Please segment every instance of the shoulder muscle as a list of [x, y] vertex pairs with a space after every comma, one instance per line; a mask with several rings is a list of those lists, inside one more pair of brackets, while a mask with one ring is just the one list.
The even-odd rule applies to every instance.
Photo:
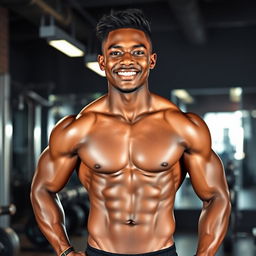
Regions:
[[77, 145], [78, 147], [80, 141], [85, 137], [94, 122], [95, 118], [93, 113], [88, 113], [86, 114], [77, 116], [73, 115], [65, 117], [59, 121], [53, 129], [50, 137], [49, 146], [49, 151], [52, 157], [61, 155], [70, 155], [74, 154], [77, 150]]
[[187, 118], [189, 122], [188, 121], [188, 126], [186, 130], [186, 135], [188, 143], [188, 150], [194, 152], [198, 152], [202, 153], [206, 155], [210, 155], [211, 151], [211, 138], [209, 130], [206, 124], [201, 117], [193, 113], [186, 113], [185, 115]]
[[173, 128], [177, 134], [181, 137], [184, 144], [187, 152], [198, 152], [203, 153], [207, 155], [210, 154], [211, 148], [211, 140], [209, 130], [205, 122], [197, 115], [193, 113], [184, 113], [179, 110], [169, 110], [166, 114], [166, 118], [168, 122]]

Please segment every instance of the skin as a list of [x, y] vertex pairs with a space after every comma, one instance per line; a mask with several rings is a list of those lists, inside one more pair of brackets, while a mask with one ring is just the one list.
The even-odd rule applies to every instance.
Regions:
[[[150, 252], [171, 246], [174, 242], [175, 223], [173, 212], [175, 195], [188, 171], [194, 190], [203, 202], [203, 206], [198, 227], [198, 256], [211, 256], [215, 254], [226, 233], [230, 211], [229, 195], [222, 164], [219, 158], [211, 149], [211, 140], [208, 128], [202, 119], [195, 114], [182, 112], [169, 101], [148, 91], [148, 78], [150, 71], [156, 65], [156, 54], [152, 52], [151, 42], [141, 30], [126, 28], [110, 32], [102, 47], [103, 53], [98, 58], [101, 69], [105, 70], [108, 83], [108, 93], [84, 108], [77, 116], [69, 116], [61, 120], [53, 130], [50, 138], [49, 145], [41, 155], [32, 185], [31, 198], [33, 207], [38, 224], [58, 255], [71, 246], [64, 225], [64, 214], [57, 194], [66, 184], [76, 166], [78, 166], [78, 177], [88, 192], [91, 204], [88, 226], [88, 243], [93, 247], [110, 252], [130, 254]], [[84, 255], [84, 253], [71, 252], [69, 256]], [[136, 73], [128, 76], [121, 75], [124, 71]]]

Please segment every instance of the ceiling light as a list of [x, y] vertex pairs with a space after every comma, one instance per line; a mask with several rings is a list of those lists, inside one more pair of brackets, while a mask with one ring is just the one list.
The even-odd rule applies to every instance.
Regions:
[[233, 102], [240, 102], [242, 97], [242, 93], [243, 91], [241, 87], [232, 87], [234, 88], [230, 88], [230, 100]]
[[97, 54], [87, 54], [85, 57], [85, 63], [86, 67], [90, 69], [99, 75], [105, 77], [106, 75], [104, 70], [103, 72], [100, 68], [99, 64], [97, 60]]
[[85, 47], [81, 43], [61, 29], [54, 25], [41, 25], [39, 33], [41, 38], [46, 38], [49, 44], [70, 57], [79, 57], [84, 56]]
[[186, 90], [182, 89], [176, 89], [172, 91], [174, 92], [173, 93], [174, 95], [185, 103], [186, 103], [190, 104], [194, 102], [194, 99]]

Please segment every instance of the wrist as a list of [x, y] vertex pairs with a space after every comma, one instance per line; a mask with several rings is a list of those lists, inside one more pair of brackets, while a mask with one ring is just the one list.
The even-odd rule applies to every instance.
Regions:
[[72, 252], [74, 252], [74, 250], [73, 246], [71, 246], [65, 249], [65, 250], [61, 252], [59, 256], [66, 256]]

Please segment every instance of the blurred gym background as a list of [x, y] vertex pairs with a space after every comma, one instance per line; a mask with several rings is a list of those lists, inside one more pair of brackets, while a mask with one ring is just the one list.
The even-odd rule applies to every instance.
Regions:
[[[29, 199], [30, 186], [36, 163], [41, 151], [46, 147], [50, 131], [56, 122], [65, 115], [77, 113], [87, 104], [106, 92], [107, 87], [106, 78], [92, 70], [101, 47], [95, 37], [95, 26], [98, 19], [105, 13], [109, 13], [111, 9], [141, 8], [151, 20], [154, 49], [158, 55], [158, 62], [150, 77], [150, 90], [175, 102], [184, 111], [197, 113], [206, 121], [212, 134], [213, 148], [219, 155], [223, 161], [232, 198], [233, 209], [228, 233], [217, 255], [256, 256], [256, 159], [255, 155], [256, 149], [256, 1], [248, 0], [0, 0], [0, 228], [0, 255], [8, 256], [15, 255], [27, 256], [40, 255], [54, 255], [53, 251], [39, 231], [34, 220]], [[194, 254], [197, 240], [197, 223], [202, 203], [198, 200], [191, 187], [188, 176], [176, 196], [175, 213], [177, 222], [176, 243], [179, 255], [186, 256]], [[84, 250], [86, 243], [86, 224], [90, 205], [85, 191], [74, 174], [66, 187], [60, 194], [67, 217], [68, 232], [77, 250]], [[57, 50], [59, 40], [65, 40], [77, 47], [69, 56]]]

